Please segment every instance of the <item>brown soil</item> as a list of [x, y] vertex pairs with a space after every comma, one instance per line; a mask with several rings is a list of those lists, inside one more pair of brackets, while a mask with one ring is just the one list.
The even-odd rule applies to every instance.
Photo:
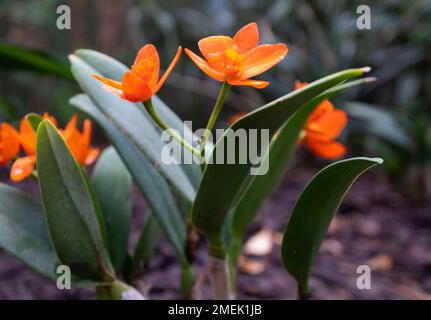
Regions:
[[[420, 205], [415, 205], [390, 189], [382, 177], [374, 172], [363, 175], [355, 184], [347, 196], [338, 214], [331, 225], [328, 235], [322, 245], [313, 268], [311, 283], [311, 299], [431, 299], [431, 214], [431, 202]], [[239, 281], [238, 297], [245, 299], [296, 299], [296, 286], [292, 278], [284, 271], [279, 255], [281, 234], [288, 219], [288, 215], [298, 195], [315, 171], [308, 169], [295, 169], [284, 182], [282, 186], [266, 204], [250, 229], [249, 237], [266, 228], [272, 230], [274, 242], [272, 252], [265, 256], [245, 256], [242, 260]], [[36, 274], [14, 259], [0, 252], [0, 299], [91, 299], [95, 297], [91, 290], [77, 289], [59, 291], [53, 283]], [[155, 256], [144, 273], [144, 280], [149, 289], [150, 297], [156, 299], [180, 298], [179, 283], [179, 266], [172, 250], [165, 240], [161, 239], [158, 243]], [[209, 289], [205, 263], [206, 259], [204, 242], [200, 240], [195, 268], [202, 275], [204, 298], [209, 298]], [[372, 268], [371, 290], [360, 290], [356, 288], [357, 266], [366, 264]], [[136, 195], [135, 213], [145, 211], [145, 203]], [[23, 185], [28, 190], [33, 187]], [[131, 239], [136, 239], [136, 231]]]

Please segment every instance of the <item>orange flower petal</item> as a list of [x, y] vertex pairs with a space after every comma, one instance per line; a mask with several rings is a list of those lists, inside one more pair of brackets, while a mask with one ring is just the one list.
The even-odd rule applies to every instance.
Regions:
[[154, 59], [155, 57], [158, 61], [158, 54], [157, 50], [154, 45], [150, 44], [147, 44], [141, 48], [138, 52], [134, 62], [134, 65], [136, 65], [140, 63], [142, 61], [149, 58]]
[[158, 91], [166, 80], [171, 72], [177, 63], [179, 59], [182, 52], [182, 48], [181, 45], [178, 49], [176, 54], [168, 68], [166, 70], [162, 77], [160, 79], [157, 85], [154, 90], [154, 94], [158, 92]]
[[208, 62], [203, 59], [191, 51], [187, 49], [185, 49], [185, 51], [189, 58], [206, 74], [216, 80], [220, 81], [224, 81], [225, 78], [223, 73], [220, 72], [212, 68], [208, 63]]
[[248, 79], [244, 79], [246, 80], [228, 80], [228, 83], [232, 85], [237, 85], [250, 86], [254, 87], [258, 89], [262, 89], [268, 86], [270, 82], [264, 81]]
[[63, 136], [65, 140], [66, 140], [71, 137], [74, 132], [76, 129], [77, 122], [78, 120], [78, 116], [75, 114], [74, 114], [66, 126], [66, 127], [63, 132]]
[[335, 109], [333, 105], [329, 100], [326, 99], [319, 103], [319, 104], [312, 113], [309, 117], [307, 121], [309, 123], [317, 121], [322, 117], [327, 114], [333, 112], [334, 108]]
[[7, 163], [16, 156], [19, 152], [20, 146], [20, 142], [19, 135], [15, 128], [11, 126], [11, 125], [7, 123], [3, 123], [0, 128], [1, 156], [1, 163], [2, 165]]
[[137, 75], [131, 72], [126, 72], [122, 80], [123, 84], [123, 90], [124, 98], [132, 102], [145, 101], [151, 98], [153, 94], [152, 90], [146, 82], [141, 78]]
[[36, 135], [35, 133], [25, 118], [23, 118], [20, 123], [19, 134], [19, 138], [23, 148], [25, 152], [29, 155], [34, 155], [36, 152]]
[[31, 175], [34, 169], [36, 162], [36, 158], [33, 154], [32, 156], [28, 156], [17, 159], [13, 164], [10, 172], [10, 176], [11, 180], [17, 182], [22, 180], [26, 178]]
[[262, 73], [269, 69], [281, 61], [286, 55], [288, 51], [286, 44], [278, 43], [280, 44], [275, 44], [261, 45], [254, 48], [249, 51], [245, 54], [245, 59], [243, 65], [243, 69], [242, 78], [250, 78]]
[[122, 88], [122, 83], [111, 79], [100, 76], [96, 74], [92, 74], [93, 77], [107, 85], [107, 86], [112, 87], [112, 88], [121, 90]]
[[333, 160], [338, 158], [342, 156], [346, 153], [346, 149], [344, 145], [340, 143], [335, 141], [327, 142], [323, 142], [307, 138], [306, 141], [306, 145], [308, 149], [318, 156], [329, 160]]
[[83, 132], [82, 136], [83, 142], [87, 149], [90, 144], [90, 141], [92, 129], [92, 123], [89, 119], [85, 119], [83, 125]]
[[[314, 122], [310, 123], [316, 125], [320, 129], [320, 134], [316, 134], [316, 140], [320, 137], [325, 140], [333, 140], [338, 137], [347, 124], [348, 120], [347, 114], [343, 110], [336, 109], [331, 112], [326, 114]], [[311, 136], [314, 133], [311, 131], [306, 133]], [[311, 126], [308, 124], [307, 129]]]
[[151, 88], [155, 88], [158, 81], [160, 70], [160, 61], [159, 56], [157, 50], [153, 44], [148, 44], [141, 48], [138, 53], [134, 63], [132, 66], [132, 71], [146, 81]]
[[236, 34], [233, 39], [240, 52], [244, 54], [245, 53], [255, 47], [258, 46], [259, 38], [259, 33], [257, 25], [254, 21], [241, 28]]
[[224, 70], [224, 63], [225, 53], [226, 49], [233, 47], [234, 43], [233, 39], [228, 36], [211, 36], [201, 39], [198, 43], [199, 49], [211, 67], [219, 71]]
[[86, 156], [85, 161], [85, 165], [89, 165], [93, 163], [96, 160], [100, 153], [100, 149], [96, 148], [90, 148]]

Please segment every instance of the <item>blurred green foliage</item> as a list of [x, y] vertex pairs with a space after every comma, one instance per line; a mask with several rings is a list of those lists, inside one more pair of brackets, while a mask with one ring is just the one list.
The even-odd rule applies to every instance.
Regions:
[[[242, 26], [251, 21], [256, 21], [260, 27], [261, 43], [286, 42], [290, 51], [285, 61], [261, 77], [272, 82], [266, 90], [237, 87], [231, 95], [223, 114], [224, 118], [240, 110], [250, 110], [266, 101], [292, 90], [294, 79], [309, 81], [342, 69], [367, 65], [373, 67], [372, 75], [378, 78], [377, 82], [347, 92], [339, 101], [350, 100], [349, 104], [334, 102], [338, 108], [346, 107], [353, 117], [348, 129], [349, 148], [384, 157], [386, 170], [395, 180], [404, 181], [411, 178], [411, 171], [423, 180], [422, 169], [429, 170], [431, 159], [431, 89], [431, 44], [431, 1], [425, 0], [404, 1], [400, 0], [378, 1], [317, 0], [311, 1], [289, 0], [123, 0], [66, 1], [48, 0], [0, 0], [0, 42], [46, 52], [60, 62], [65, 62], [67, 54], [81, 47], [92, 48], [114, 56], [129, 65], [137, 51], [144, 43], [153, 42], [161, 52], [162, 67], [166, 67], [179, 44], [197, 51], [197, 41], [203, 37], [214, 34], [233, 34]], [[77, 88], [75, 84], [66, 80], [15, 70], [0, 70], [0, 105], [7, 105], [0, 112], [2, 118], [20, 116], [31, 111], [49, 111], [64, 119], [70, 115], [71, 109], [65, 105]], [[192, 119], [196, 126], [202, 126], [207, 118], [220, 85], [204, 76], [184, 55], [167, 83], [169, 87], [161, 90], [160, 96], [185, 119]], [[69, 4], [72, 12], [72, 30], [58, 30], [56, 26], [56, 7], [60, 4]], [[371, 30], [360, 30], [356, 27], [357, 7], [364, 4], [371, 7]], [[378, 121], [369, 115], [361, 116], [362, 105], [355, 110], [355, 101], [364, 102], [391, 124], [381, 131]], [[414, 178], [411, 182], [416, 186], [424, 183]], [[404, 139], [404, 146], [399, 143]]]

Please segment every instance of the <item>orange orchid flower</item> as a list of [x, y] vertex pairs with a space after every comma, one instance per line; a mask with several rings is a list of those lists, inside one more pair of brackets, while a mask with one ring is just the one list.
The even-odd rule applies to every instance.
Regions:
[[120, 82], [93, 74], [92, 76], [104, 83], [104, 89], [118, 96], [123, 99], [133, 102], [143, 102], [148, 100], [157, 93], [175, 66], [178, 61], [182, 51], [180, 46], [173, 60], [161, 78], [159, 80], [160, 65], [159, 56], [157, 50], [154, 45], [148, 44], [140, 49], [132, 66], [131, 71], [126, 72], [122, 79], [122, 82]]
[[92, 128], [92, 124], [90, 120], [86, 119], [83, 124], [83, 131], [81, 132], [76, 128], [78, 117], [77, 119], [77, 115], [74, 115], [69, 122], [66, 127], [62, 134], [68, 146], [78, 162], [82, 165], [89, 165], [93, 163], [97, 158], [100, 152], [99, 148], [91, 148], [90, 143], [91, 134]]
[[13, 159], [18, 155], [20, 148], [20, 144], [19, 135], [15, 128], [7, 123], [2, 123], [0, 126], [0, 166], [5, 166]]
[[[19, 132], [19, 139], [21, 143], [22, 147], [27, 155], [16, 160], [13, 164], [10, 173], [10, 177], [12, 181], [20, 181], [26, 178], [31, 175], [35, 167], [36, 163], [36, 135], [34, 131], [31, 127], [26, 118], [23, 118], [20, 123]], [[42, 117], [45, 119], [49, 119], [56, 126], [56, 120], [51, 116], [47, 113], [44, 113]]]
[[[91, 120], [84, 120], [84, 128], [82, 133], [76, 128], [77, 121], [77, 117], [75, 114], [69, 122], [64, 130], [59, 130], [65, 140], [71, 151], [79, 163], [83, 165], [88, 165], [94, 162], [99, 154], [99, 149], [93, 148], [90, 147], [91, 126]], [[13, 163], [10, 174], [11, 181], [20, 181], [31, 175], [36, 165], [36, 135], [25, 118], [22, 119], [20, 124], [19, 139], [24, 150], [27, 155], [18, 159]], [[49, 119], [56, 127], [57, 125], [56, 120], [47, 113], [43, 115], [43, 119]]]
[[[343, 156], [346, 152], [345, 146], [335, 140], [341, 133], [347, 124], [348, 119], [346, 113], [340, 109], [335, 109], [333, 105], [329, 100], [325, 99], [320, 103], [308, 118], [300, 142], [305, 144], [307, 148], [315, 154], [325, 159], [332, 160]], [[295, 89], [299, 89], [307, 85], [307, 83], [302, 83], [296, 80], [295, 85]]]
[[184, 49], [186, 53], [193, 62], [205, 73], [216, 80], [223, 82], [227, 82], [232, 85], [240, 85], [251, 86], [259, 89], [264, 88], [269, 85], [269, 82], [249, 79], [266, 71], [281, 61], [286, 56], [288, 49], [286, 45], [281, 43], [273, 44], [258, 45], [259, 39], [259, 33], [257, 24], [253, 22], [240, 29], [233, 38], [226, 36], [212, 36], [199, 40], [198, 45], [200, 50], [205, 59], [200, 57], [188, 49]]

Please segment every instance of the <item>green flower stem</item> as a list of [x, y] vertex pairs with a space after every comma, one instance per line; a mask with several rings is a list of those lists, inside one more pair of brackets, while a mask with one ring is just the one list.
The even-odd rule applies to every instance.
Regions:
[[230, 90], [231, 86], [231, 85], [226, 82], [224, 82], [216, 102], [214, 106], [213, 110], [207, 125], [206, 130], [200, 141], [201, 149], [201, 150], [205, 150], [205, 145], [213, 127], [217, 119], [226, 99]]
[[201, 153], [191, 145], [182, 138], [176, 131], [171, 129], [159, 116], [154, 109], [151, 99], [149, 100], [143, 102], [143, 103], [146, 109], [155, 123], [162, 129], [164, 130], [178, 142], [184, 147], [190, 151], [194, 154], [199, 157], [201, 157]]

